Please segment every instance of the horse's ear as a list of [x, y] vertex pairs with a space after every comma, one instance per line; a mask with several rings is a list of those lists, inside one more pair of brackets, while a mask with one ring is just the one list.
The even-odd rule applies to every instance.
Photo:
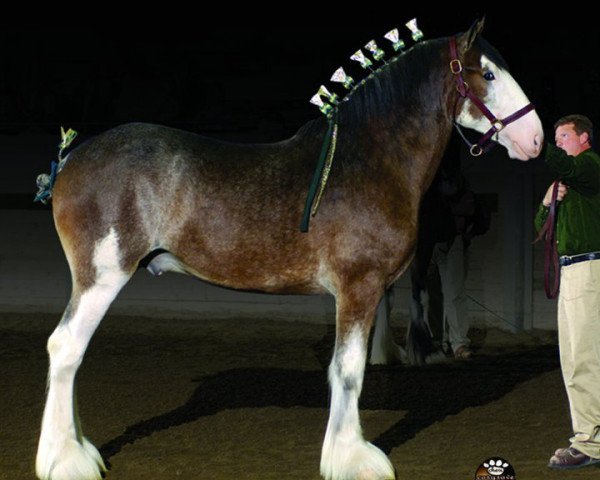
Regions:
[[459, 39], [459, 52], [464, 53], [470, 49], [473, 43], [477, 37], [483, 29], [485, 21], [485, 16], [480, 19], [475, 21], [471, 26], [468, 31], [462, 34]]

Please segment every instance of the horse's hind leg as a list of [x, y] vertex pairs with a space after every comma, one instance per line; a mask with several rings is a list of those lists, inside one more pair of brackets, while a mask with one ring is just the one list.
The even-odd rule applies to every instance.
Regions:
[[65, 249], [71, 268], [73, 280], [73, 293], [60, 323], [48, 340], [48, 350], [50, 358], [47, 398], [43, 418], [36, 462], [36, 473], [41, 480], [99, 480], [106, 468], [96, 448], [82, 436], [77, 415], [74, 391], [74, 379], [90, 339], [112, 301], [132, 274], [123, 271], [119, 263], [118, 237], [112, 228], [109, 234], [95, 244], [89, 255], [85, 255]]
[[410, 364], [417, 365], [422, 365], [428, 362], [430, 357], [436, 350], [433, 343], [431, 332], [427, 323], [428, 296], [427, 289], [427, 272], [432, 253], [432, 244], [423, 242], [417, 246], [416, 254], [410, 266], [411, 290], [410, 322], [407, 334], [407, 346], [406, 350], [408, 358]]
[[369, 363], [373, 365], [379, 365], [399, 363], [407, 363], [407, 355], [405, 350], [394, 341], [393, 334], [390, 324], [391, 311], [394, 297], [392, 284], [387, 290], [378, 305], [375, 317], [375, 323], [373, 331], [371, 350], [369, 358]]
[[377, 304], [383, 292], [383, 288], [376, 282], [361, 280], [360, 285], [356, 284], [339, 291], [336, 296], [337, 323], [336, 342], [333, 358], [329, 368], [329, 378], [331, 389], [331, 399], [330, 414], [322, 450], [321, 463], [321, 473], [326, 479], [345, 480], [386, 480], [395, 478], [394, 469], [384, 453], [363, 439], [359, 418], [358, 401], [361, 392], [366, 358], [368, 337]]

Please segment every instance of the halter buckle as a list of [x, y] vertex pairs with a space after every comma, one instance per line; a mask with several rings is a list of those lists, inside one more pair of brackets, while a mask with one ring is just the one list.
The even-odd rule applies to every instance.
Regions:
[[457, 92], [459, 93], [461, 97], [465, 97], [470, 88], [467, 82], [463, 81], [462, 84], [457, 84], [456, 87]]
[[456, 75], [461, 73], [463, 69], [461, 61], [459, 59], [455, 59], [450, 61], [450, 69], [452, 73]]
[[502, 120], [496, 119], [495, 121], [491, 122], [492, 124], [492, 126], [496, 133], [500, 132], [505, 126]]
[[471, 146], [470, 150], [470, 154], [475, 157], [481, 156], [483, 152], [483, 148], [480, 145], [476, 144], [475, 144]]

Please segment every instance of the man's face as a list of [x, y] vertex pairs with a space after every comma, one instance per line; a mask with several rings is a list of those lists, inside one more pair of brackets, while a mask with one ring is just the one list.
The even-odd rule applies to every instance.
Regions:
[[556, 146], [564, 150], [568, 155], [575, 156], [589, 148], [587, 141], [589, 136], [585, 132], [581, 135], [577, 134], [572, 123], [558, 126], [555, 132], [555, 138]]

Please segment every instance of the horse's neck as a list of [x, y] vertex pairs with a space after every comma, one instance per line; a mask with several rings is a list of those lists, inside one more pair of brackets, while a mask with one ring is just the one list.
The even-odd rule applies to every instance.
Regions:
[[378, 121], [364, 127], [365, 131], [356, 135], [357, 148], [362, 151], [369, 160], [363, 163], [366, 170], [375, 169], [385, 172], [390, 179], [415, 191], [415, 196], [419, 198], [430, 185], [437, 170], [449, 140], [452, 128], [451, 116], [449, 109], [453, 100], [452, 96], [453, 90], [451, 80], [440, 70], [432, 69], [432, 74], [424, 85], [418, 89], [416, 95], [403, 99], [393, 113]]
[[[409, 52], [394, 65], [387, 75], [372, 78], [357, 91], [349, 103], [340, 105], [337, 150], [334, 157], [334, 168], [343, 178], [341, 183], [352, 182], [355, 176], [367, 182], [382, 178], [398, 186], [404, 193], [409, 192], [412, 199], [418, 202], [431, 183], [437, 170], [450, 136], [452, 126], [451, 111], [455, 93], [454, 81], [448, 69], [449, 55], [444, 54], [445, 41], [441, 39], [423, 54], [414, 55]], [[324, 118], [304, 126], [299, 133], [307, 151], [315, 153], [320, 150], [327, 126]], [[387, 103], [376, 103], [383, 100], [375, 100], [380, 93], [386, 98]], [[416, 68], [415, 75], [411, 76], [406, 73], [409, 68]]]

